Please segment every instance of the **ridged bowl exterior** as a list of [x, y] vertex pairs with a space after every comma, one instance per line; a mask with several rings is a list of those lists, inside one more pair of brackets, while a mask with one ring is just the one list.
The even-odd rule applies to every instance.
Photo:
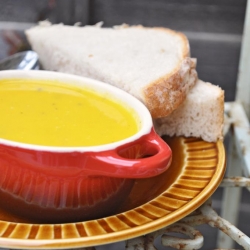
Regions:
[[203, 204], [213, 193], [219, 185], [224, 175], [226, 167], [225, 162], [225, 151], [222, 140], [215, 143], [211, 143], [205, 142], [199, 139], [191, 138], [174, 137], [166, 139], [173, 151], [173, 160], [169, 170], [153, 178], [141, 179], [137, 179], [130, 194], [124, 201], [119, 213], [96, 220], [84, 221], [76, 223], [58, 224], [35, 224], [13, 216], [6, 211], [0, 209], [0, 246], [8, 248], [37, 249], [47, 249], [70, 248], [94, 246], [125, 240], [149, 233], [169, 225], [179, 220], [188, 215]]
[[12, 141], [4, 138], [0, 138], [0, 199], [4, 200], [1, 207], [18, 216], [29, 219], [37, 223], [57, 223], [74, 222], [101, 218], [115, 213], [129, 194], [136, 178], [145, 178], [158, 175], [167, 170], [171, 162], [172, 155], [171, 148], [154, 132], [151, 116], [147, 108], [139, 100], [125, 92], [108, 84], [91, 79], [62, 73], [46, 71], [13, 71], [0, 71], [0, 79], [26, 79], [43, 80], [44, 84], [48, 81], [59, 81], [65, 85], [76, 86], [89, 89], [114, 100], [130, 109], [138, 124], [138, 131], [129, 137], [124, 139], [103, 145], [75, 147], [45, 146]]

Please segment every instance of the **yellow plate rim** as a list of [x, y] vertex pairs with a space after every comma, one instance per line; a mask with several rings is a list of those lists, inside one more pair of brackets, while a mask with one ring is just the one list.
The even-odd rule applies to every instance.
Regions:
[[[199, 139], [181, 138], [181, 139], [184, 144], [193, 143], [204, 144], [209, 152], [212, 150], [212, 154], [217, 158], [217, 163], [213, 174], [208, 184], [194, 197], [184, 205], [181, 207], [164, 216], [152, 220], [144, 224], [134, 226], [134, 227], [107, 233], [102, 232], [103, 228], [100, 228], [100, 233], [92, 236], [90, 231], [88, 236], [70, 237], [71, 232], [76, 233], [76, 225], [82, 225], [89, 229], [95, 225], [96, 225], [98, 230], [100, 220], [116, 220], [119, 215], [126, 216], [132, 216], [128, 214], [135, 212], [135, 208], [119, 214], [97, 220], [75, 223], [59, 224], [43, 224], [39, 225], [26, 223], [16, 223], [9, 221], [0, 220], [0, 247], [26, 249], [59, 249], [94, 246], [112, 243], [137, 237], [158, 230], [171, 224], [183, 218], [192, 212], [204, 203], [213, 193], [216, 190], [224, 176], [226, 166], [225, 151], [223, 141], [218, 141], [215, 143], [208, 143]], [[34, 225], [43, 232], [47, 230], [47, 234], [41, 234], [40, 238], [32, 239], [27, 238], [31, 229]], [[53, 238], [53, 233], [56, 227], [60, 227], [62, 235], [68, 235], [64, 238]], [[139, 208], [162, 196], [162, 194], [154, 199], [138, 207]], [[196, 150], [199, 153], [204, 152], [204, 149], [199, 149], [199, 145]], [[8, 230], [8, 236], [5, 235]], [[26, 229], [27, 233], [23, 233]], [[183, 172], [179, 175], [182, 176]], [[189, 153], [187, 153], [187, 158]]]

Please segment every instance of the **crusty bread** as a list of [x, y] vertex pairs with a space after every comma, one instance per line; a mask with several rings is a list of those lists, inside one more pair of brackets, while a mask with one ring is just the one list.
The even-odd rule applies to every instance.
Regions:
[[219, 139], [223, 138], [224, 108], [224, 92], [221, 88], [210, 83], [205, 82], [198, 80], [196, 85], [190, 90], [184, 102], [173, 112], [168, 116], [163, 118], [155, 119], [154, 123], [156, 131], [159, 135], [179, 136], [194, 137], [199, 137], [206, 141], [211, 142], [215, 142]]
[[119, 26], [111, 28], [102, 28], [99, 26], [87, 26], [83, 27], [60, 25], [52, 25], [47, 22], [30, 29], [26, 31], [27, 38], [32, 47], [39, 55], [40, 61], [44, 69], [71, 73], [92, 78], [103, 81], [116, 86], [128, 92], [136, 97], [146, 105], [154, 118], [158, 118], [167, 116], [183, 102], [189, 90], [195, 83], [197, 79], [196, 66], [196, 61], [190, 57], [189, 43], [185, 35], [166, 28], [147, 28], [140, 26]]

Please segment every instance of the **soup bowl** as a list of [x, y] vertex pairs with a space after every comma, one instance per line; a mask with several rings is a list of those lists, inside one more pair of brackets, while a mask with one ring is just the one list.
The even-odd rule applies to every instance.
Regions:
[[[149, 178], [160, 174], [167, 170], [171, 162], [172, 153], [169, 147], [154, 131], [151, 115], [146, 107], [137, 99], [131, 95], [117, 88], [105, 83], [91, 79], [62, 73], [45, 71], [27, 71], [9, 70], [0, 72], [0, 92], [2, 82], [18, 81], [25, 83], [39, 81], [43, 84], [56, 83], [69, 87], [73, 86], [82, 89], [88, 89], [107, 99], [112, 99], [116, 103], [127, 109], [138, 126], [137, 131], [128, 137], [113, 142], [88, 146], [70, 146], [50, 145], [50, 139], [48, 134], [48, 144], [42, 145], [38, 143], [29, 143], [17, 140], [0, 137], [0, 193], [1, 207], [18, 216], [26, 219], [35, 223], [55, 223], [74, 222], [99, 218], [114, 214], [129, 194], [137, 178]], [[87, 137], [87, 132], [83, 129], [76, 132]], [[14, 125], [18, 128], [21, 121], [14, 118]], [[9, 120], [1, 120], [1, 123], [6, 123], [8, 128]], [[43, 132], [35, 129], [35, 136]], [[31, 102], [29, 106], [34, 106], [30, 97]], [[20, 132], [25, 129], [20, 127]], [[102, 120], [98, 121], [102, 125]], [[41, 102], [42, 106], [46, 104]]]

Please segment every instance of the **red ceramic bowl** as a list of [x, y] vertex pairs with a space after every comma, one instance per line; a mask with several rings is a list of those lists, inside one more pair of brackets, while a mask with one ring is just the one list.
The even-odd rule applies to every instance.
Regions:
[[86, 147], [59, 147], [32, 145], [8, 140], [0, 138], [0, 193], [1, 207], [17, 215], [39, 223], [52, 223], [73, 222], [94, 219], [110, 215], [116, 212], [122, 202], [129, 194], [136, 178], [147, 178], [158, 175], [167, 170], [170, 164], [172, 153], [169, 147], [154, 131], [150, 114], [146, 107], [134, 97], [119, 89], [95, 80], [66, 74], [42, 71], [0, 71], [0, 80], [4, 78], [39, 79], [57, 80], [67, 84], [74, 84], [80, 86], [87, 86], [98, 92], [110, 94], [135, 110], [139, 117], [141, 127], [137, 133], [126, 139], [105, 145]]

